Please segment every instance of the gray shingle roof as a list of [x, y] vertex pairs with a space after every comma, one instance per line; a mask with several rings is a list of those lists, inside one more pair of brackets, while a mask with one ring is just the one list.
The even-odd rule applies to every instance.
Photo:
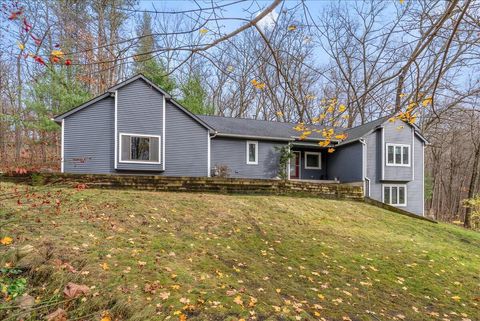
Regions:
[[373, 121], [348, 129], [346, 132], [348, 136], [346, 140], [341, 143], [345, 144], [359, 139], [363, 137], [367, 134], [374, 130], [388, 120], [391, 116], [392, 115], [388, 115], [377, 119]]
[[[292, 137], [299, 137], [302, 133], [295, 130], [296, 123], [292, 123], [271, 121], [216, 116], [198, 115], [198, 117], [214, 129], [221, 134], [250, 137], [267, 137], [279, 139], [292, 139]], [[335, 128], [335, 134], [346, 132], [348, 136], [346, 140], [342, 141], [341, 144], [346, 144], [357, 140], [363, 137], [380, 126], [392, 116], [388, 115], [362, 125], [347, 129], [343, 128]], [[309, 137], [311, 139], [323, 139], [322, 134], [313, 132]], [[318, 125], [308, 125], [306, 127], [318, 129], [331, 128]]]
[[[279, 139], [290, 139], [293, 137], [299, 137], [302, 133], [293, 128], [298, 124], [292, 123], [260, 120], [215, 116], [198, 115], [199, 118], [216, 130], [220, 134], [257, 137], [267, 137]], [[309, 137], [311, 139], [323, 139], [322, 134], [313, 132]], [[308, 125], [307, 128], [323, 129], [328, 127], [316, 125]], [[343, 132], [346, 130], [340, 127], [336, 132], [337, 133]]]

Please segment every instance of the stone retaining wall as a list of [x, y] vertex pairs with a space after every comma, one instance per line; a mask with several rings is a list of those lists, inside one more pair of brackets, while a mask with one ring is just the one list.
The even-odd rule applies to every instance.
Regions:
[[296, 194], [313, 195], [324, 198], [358, 200], [363, 200], [363, 187], [336, 183], [319, 183], [313, 182], [254, 179], [191, 177], [140, 176], [136, 175], [118, 175], [62, 174], [45, 173], [19, 176], [0, 176], [0, 180], [19, 182], [36, 185], [53, 184], [74, 186], [85, 183], [87, 187], [92, 188], [129, 189], [156, 191], [214, 192], [221, 193], [266, 194], [284, 195], [289, 194]]

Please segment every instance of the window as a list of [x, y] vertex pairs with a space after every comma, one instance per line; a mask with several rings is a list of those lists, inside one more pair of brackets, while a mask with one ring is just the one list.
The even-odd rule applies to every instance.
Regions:
[[410, 145], [394, 144], [387, 144], [387, 166], [410, 166]]
[[305, 152], [305, 169], [321, 169], [321, 153], [313, 152]]
[[390, 205], [401, 206], [406, 206], [407, 202], [406, 201], [406, 185], [383, 185], [383, 202]]
[[258, 142], [256, 141], [247, 141], [246, 148], [246, 154], [247, 156], [246, 163], [249, 164], [257, 165], [258, 163]]
[[139, 163], [153, 163], [160, 164], [160, 136], [155, 136], [135, 134], [124, 134], [120, 133], [120, 162]]

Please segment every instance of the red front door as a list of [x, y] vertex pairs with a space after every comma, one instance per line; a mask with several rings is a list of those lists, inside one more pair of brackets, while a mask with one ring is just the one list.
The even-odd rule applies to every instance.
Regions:
[[290, 178], [293, 179], [298, 179], [300, 176], [300, 152], [293, 152], [294, 156], [293, 157], [290, 161]]

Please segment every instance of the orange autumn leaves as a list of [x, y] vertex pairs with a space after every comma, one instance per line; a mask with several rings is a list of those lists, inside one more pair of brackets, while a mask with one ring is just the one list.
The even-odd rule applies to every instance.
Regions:
[[266, 83], [257, 81], [258, 80], [254, 79], [251, 82], [251, 83], [256, 89], [260, 90], [264, 90], [266, 87]]
[[[17, 46], [20, 50], [20, 55], [22, 55], [24, 59], [31, 58], [37, 63], [46, 67], [48, 61], [53, 64], [62, 64], [69, 67], [72, 63], [71, 59], [64, 58], [64, 53], [58, 49], [51, 50], [49, 54], [39, 55], [44, 40], [40, 37], [37, 37], [33, 31], [33, 27], [28, 21], [23, 7], [19, 7], [18, 4], [15, 4], [10, 10], [10, 14], [7, 20], [19, 22], [21, 32], [27, 36], [25, 42], [17, 42]], [[28, 39], [32, 39], [36, 47], [33, 51], [28, 51], [27, 44]], [[60, 44], [55, 44], [54, 47], [59, 48]]]
[[[339, 126], [341, 120], [348, 120], [349, 116], [346, 112], [347, 108], [344, 104], [338, 104], [337, 98], [327, 99], [322, 99], [320, 102], [321, 113], [317, 116], [312, 118], [312, 124], [316, 125], [316, 124], [328, 122], [332, 123], [332, 127], [320, 129], [312, 126], [310, 127], [306, 125], [303, 122], [294, 127], [295, 130], [301, 132], [299, 139], [304, 140], [311, 136], [314, 133], [320, 134], [322, 137], [319, 143], [319, 146], [324, 148], [328, 147], [327, 152], [332, 154], [335, 150], [332, 143], [338, 143], [347, 139], [348, 135], [343, 132], [336, 132], [334, 128]], [[317, 97], [309, 93], [306, 97], [307, 100], [312, 100]]]
[[[401, 111], [396, 114], [396, 115], [391, 117], [388, 121], [393, 122], [398, 119], [410, 124], [414, 124], [415, 123], [417, 118], [417, 114], [416, 110], [421, 106], [421, 107], [425, 108], [432, 104], [433, 103], [433, 99], [431, 96], [427, 96], [421, 100], [421, 102], [410, 100], [405, 110], [406, 111]], [[400, 97], [402, 97], [406, 94], [401, 94]], [[424, 95], [420, 95], [421, 98]]]
[[8, 236], [5, 236], [0, 239], [0, 244], [4, 245], [5, 246], [9, 245], [13, 243], [13, 238], [12, 238]]

